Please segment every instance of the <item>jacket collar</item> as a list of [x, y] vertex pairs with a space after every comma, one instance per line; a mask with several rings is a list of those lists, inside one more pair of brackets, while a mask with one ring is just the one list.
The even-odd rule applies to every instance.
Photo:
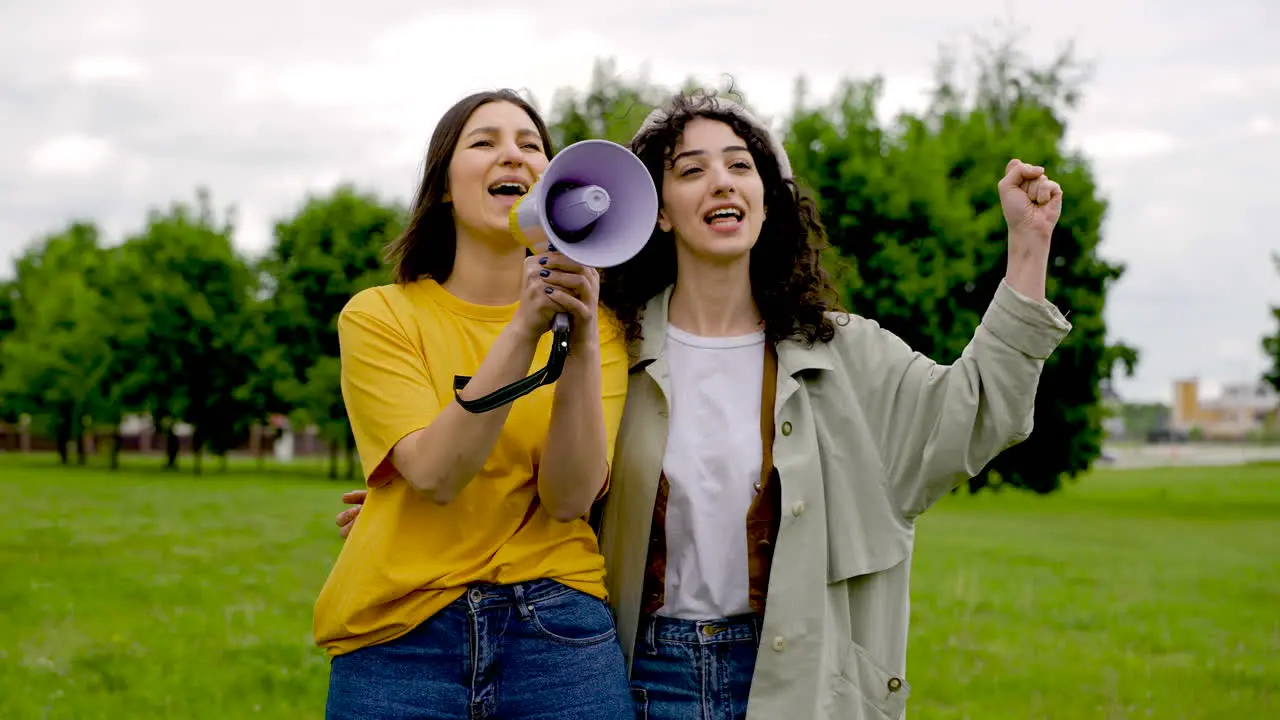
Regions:
[[[665, 361], [664, 352], [668, 322], [668, 312], [673, 286], [669, 285], [661, 292], [651, 298], [644, 308], [641, 323], [643, 336], [631, 366], [633, 372], [642, 367], [646, 368], [656, 362], [660, 373], [665, 381]], [[781, 376], [794, 376], [804, 371], [817, 370], [831, 371], [834, 366], [832, 351], [828, 343], [817, 342], [811, 345], [792, 339], [785, 339], [777, 345], [779, 372]]]

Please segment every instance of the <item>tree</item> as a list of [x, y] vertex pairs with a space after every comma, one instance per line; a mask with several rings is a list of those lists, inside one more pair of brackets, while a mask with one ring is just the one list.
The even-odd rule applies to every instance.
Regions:
[[130, 341], [146, 329], [131, 319], [141, 316], [138, 312], [128, 312], [129, 308], [136, 308], [136, 299], [128, 276], [121, 273], [126, 255], [119, 247], [105, 250], [90, 274], [101, 295], [110, 329], [106, 341], [109, 359], [102, 373], [98, 391], [88, 415], [92, 418], [95, 428], [107, 429], [111, 438], [110, 468], [117, 471], [123, 442], [121, 427], [126, 411], [134, 409], [137, 385], [142, 379], [134, 373], [134, 356], [130, 354]]
[[835, 252], [830, 260], [848, 308], [874, 318], [921, 352], [945, 364], [958, 359], [1005, 272], [1006, 230], [995, 186], [1011, 156], [1045, 166], [1064, 189], [1064, 210], [1054, 236], [1048, 294], [1071, 318], [1075, 329], [1046, 365], [1037, 398], [1032, 438], [997, 457], [969, 486], [975, 492], [994, 480], [1044, 493], [1055, 490], [1064, 475], [1075, 476], [1100, 455], [1102, 437], [1100, 383], [1120, 360], [1131, 370], [1138, 357], [1131, 347], [1108, 348], [1102, 310], [1108, 288], [1124, 270], [1097, 255], [1105, 202], [1099, 195], [1086, 158], [1064, 147], [1065, 115], [1080, 93], [1068, 51], [1048, 67], [1035, 67], [1009, 43], [983, 49], [976, 62], [977, 80], [969, 93], [950, 78], [953, 66], [944, 61], [931, 105], [921, 114], [904, 113], [888, 128], [876, 118], [881, 81], [846, 82], [831, 103], [815, 109], [804, 108], [803, 89], [797, 91], [797, 106], [789, 124], [787, 144], [798, 177], [815, 189]]
[[[1280, 390], [1280, 306], [1271, 306], [1270, 310], [1273, 320], [1278, 325], [1275, 333], [1262, 339], [1261, 346], [1270, 363], [1270, 367], [1263, 378], [1274, 387]], [[1280, 271], [1280, 253], [1272, 253], [1272, 261], [1278, 273]]]
[[[557, 148], [588, 139], [604, 139], [626, 146], [649, 113], [666, 100], [672, 92], [671, 88], [651, 82], [646, 71], [629, 81], [619, 76], [614, 59], [595, 60], [591, 80], [583, 92], [570, 87], [559, 89], [553, 97], [550, 131]], [[734, 85], [732, 78], [726, 77], [713, 89], [723, 96], [749, 107], [741, 90]], [[693, 78], [689, 78], [681, 85], [680, 90], [712, 89]]]
[[17, 292], [16, 282], [0, 282], [0, 341], [2, 341], [15, 330], [16, 326], [14, 315], [14, 307], [16, 302]]
[[[241, 403], [245, 413], [241, 421], [246, 426], [270, 427], [271, 416], [278, 414], [287, 414], [290, 409], [278, 391], [293, 372], [288, 361], [287, 349], [276, 341], [276, 329], [272, 326], [275, 282], [265, 267], [266, 262], [258, 262], [254, 270], [256, 286], [255, 296], [248, 310], [249, 322], [243, 341], [254, 364], [249, 381], [236, 390], [237, 400]], [[260, 443], [257, 448], [257, 457], [260, 468], [265, 459], [266, 443]]]
[[338, 448], [346, 448], [348, 477], [355, 475], [354, 445], [339, 385], [337, 316], [353, 295], [368, 287], [390, 281], [390, 274], [383, 262], [383, 249], [402, 229], [406, 210], [343, 184], [327, 196], [310, 196], [292, 217], [276, 223], [274, 239], [261, 268], [271, 282], [263, 314], [274, 346], [270, 356], [261, 357], [258, 372], [271, 380], [282, 411], [289, 412], [295, 428], [315, 424], [331, 450], [330, 477], [337, 477]]
[[[6, 338], [10, 336], [16, 328], [16, 322], [14, 316], [14, 308], [17, 301], [17, 286], [15, 281], [0, 282], [0, 349], [4, 346]], [[11, 400], [7, 400], [0, 389], [0, 423], [17, 423], [20, 417], [17, 403]], [[3, 388], [4, 367], [3, 362], [3, 354], [0, 352], [0, 388]]]
[[117, 306], [130, 330], [121, 342], [129, 365], [126, 382], [130, 402], [148, 411], [166, 435], [166, 468], [176, 469], [180, 443], [175, 429], [180, 422], [191, 425], [195, 473], [201, 473], [201, 455], [207, 443], [221, 455], [244, 430], [243, 418], [251, 413], [238, 390], [251, 381], [255, 359], [246, 343], [251, 327], [250, 307], [256, 287], [248, 265], [231, 244], [233, 227], [229, 218], [220, 221], [213, 213], [207, 191], [199, 190], [195, 205], [175, 201], [167, 211], [152, 210], [144, 231], [128, 239], [120, 249], [118, 283], [129, 290], [129, 300]]
[[573, 143], [589, 139], [604, 139], [626, 146], [645, 118], [667, 95], [666, 89], [651, 83], [643, 73], [636, 81], [628, 82], [618, 76], [615, 61], [611, 60], [596, 60], [593, 66], [592, 78], [586, 90], [581, 92], [571, 88], [562, 88], [554, 95], [551, 115], [554, 119], [549, 128], [557, 148], [563, 148]]
[[1161, 403], [1124, 403], [1120, 408], [1119, 414], [1123, 421], [1126, 435], [1130, 440], [1145, 440], [1151, 433], [1167, 428], [1172, 410], [1168, 405]]
[[113, 360], [109, 339], [114, 326], [101, 284], [108, 256], [99, 245], [99, 232], [92, 223], [74, 221], [62, 232], [46, 236], [29, 247], [17, 263], [17, 276], [5, 294], [10, 330], [0, 348], [0, 392], [11, 415], [22, 411], [32, 415], [37, 427], [53, 433], [62, 463], [69, 463], [69, 444], [74, 440], [78, 464], [85, 463], [84, 433], [91, 424], [92, 413], [103, 405], [107, 374]]

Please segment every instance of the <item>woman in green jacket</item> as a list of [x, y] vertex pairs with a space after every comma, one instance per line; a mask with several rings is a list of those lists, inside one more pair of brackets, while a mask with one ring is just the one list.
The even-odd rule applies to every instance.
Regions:
[[[738, 105], [708, 94], [679, 95], [647, 119], [631, 144], [659, 187], [661, 208], [653, 238], [636, 258], [602, 276], [601, 299], [623, 322], [631, 343], [632, 369], [599, 535], [608, 570], [607, 583], [631, 677], [638, 717], [650, 720], [902, 718], [910, 688], [906, 678], [910, 566], [916, 517], [1000, 453], [1030, 436], [1040, 369], [1072, 326], [1044, 297], [1051, 235], [1061, 210], [1061, 189], [1039, 168], [1012, 159], [997, 185], [1009, 230], [1008, 270], [963, 356], [948, 367], [932, 362], [870, 319], [837, 311], [817, 254], [826, 241], [814, 204], [794, 183], [786, 153], [769, 130]], [[344, 534], [358, 507], [338, 515]]]

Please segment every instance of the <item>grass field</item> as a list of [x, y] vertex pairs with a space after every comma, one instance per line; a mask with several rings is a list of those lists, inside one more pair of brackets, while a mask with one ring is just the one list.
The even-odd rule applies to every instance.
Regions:
[[[1099, 471], [1058, 496], [1042, 498], [1010, 493], [948, 499], [921, 521], [917, 540], [909, 669], [911, 718], [994, 720], [1153, 718], [1258, 719], [1280, 717], [1280, 465]], [[352, 486], [288, 471], [236, 464], [226, 476], [208, 463], [203, 477], [162, 473], [157, 460], [132, 458], [118, 474], [98, 467], [59, 468], [51, 457], [0, 456], [0, 490], [8, 506], [0, 541], [0, 719], [151, 719], [322, 718], [327, 664], [310, 639], [311, 606], [340, 542], [332, 522], [341, 490]]]

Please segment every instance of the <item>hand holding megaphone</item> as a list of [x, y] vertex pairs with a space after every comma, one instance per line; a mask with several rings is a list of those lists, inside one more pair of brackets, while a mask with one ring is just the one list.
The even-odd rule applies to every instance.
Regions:
[[[518, 315], [532, 315], [527, 320], [538, 335], [549, 329], [570, 332], [573, 339], [583, 334], [571, 332], [570, 316], [591, 326], [598, 303], [599, 276], [595, 268], [584, 265], [559, 252], [545, 233], [531, 237], [521, 234], [517, 222], [519, 205], [523, 197], [510, 212], [512, 233], [537, 255], [525, 259], [525, 286]], [[557, 205], [557, 227], [572, 226], [572, 231], [580, 233], [608, 209], [608, 193], [596, 185], [559, 193]], [[533, 184], [525, 197], [539, 193], [541, 175], [532, 167]], [[584, 190], [590, 192], [590, 196], [580, 200], [576, 197]]]
[[[538, 335], [552, 328], [556, 315], [566, 315], [574, 321], [570, 325], [590, 330], [594, 328], [599, 289], [599, 272], [594, 268], [579, 263], [551, 248], [525, 259], [524, 272], [524, 286], [516, 319]], [[574, 341], [585, 337], [584, 333], [570, 332]]]
[[[637, 255], [647, 242], [657, 222], [658, 202], [656, 187], [642, 161], [624, 146], [604, 140], [587, 140], [570, 145], [555, 156], [525, 195], [510, 209], [509, 222], [513, 235], [538, 255], [526, 264], [526, 290], [532, 278], [527, 272], [536, 271], [538, 280], [563, 279], [560, 267], [551, 268], [551, 257], [562, 257], [593, 270], [590, 316], [594, 316], [598, 279], [593, 269], [615, 266]], [[462, 407], [472, 412], [485, 412], [512, 401], [542, 385], [556, 381], [570, 349], [570, 312], [556, 312], [552, 318], [553, 345], [547, 366], [531, 376], [475, 400], [465, 401], [457, 394], [471, 378], [460, 376], [455, 378], [455, 396]], [[561, 298], [559, 289], [550, 294], [562, 308], [575, 308], [567, 295]], [[572, 296], [573, 301], [581, 302], [581, 296]]]

